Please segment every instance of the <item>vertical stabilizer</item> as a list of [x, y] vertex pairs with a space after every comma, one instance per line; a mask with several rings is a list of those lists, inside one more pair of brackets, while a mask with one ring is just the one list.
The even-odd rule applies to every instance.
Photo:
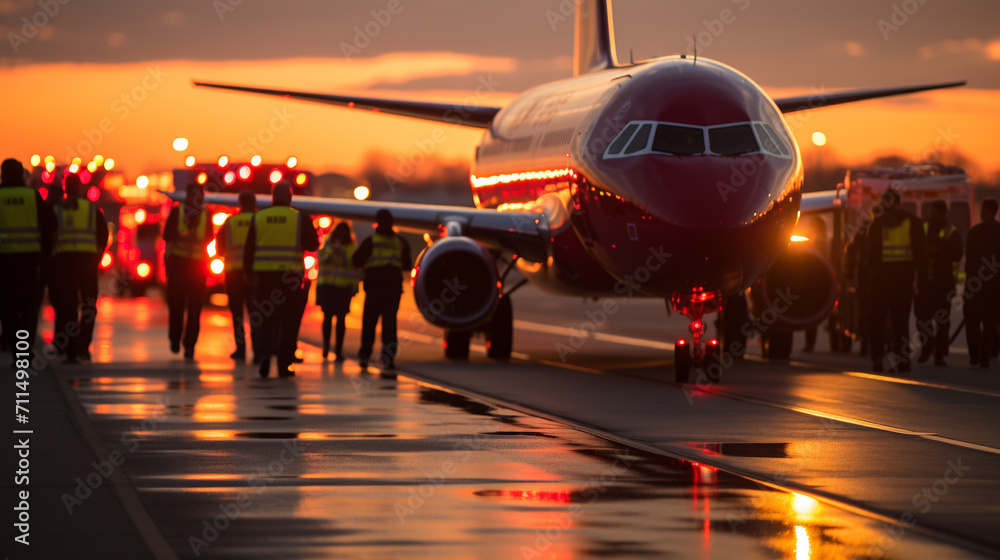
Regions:
[[611, 0], [576, 0], [574, 60], [574, 75], [581, 75], [617, 66], [611, 5]]

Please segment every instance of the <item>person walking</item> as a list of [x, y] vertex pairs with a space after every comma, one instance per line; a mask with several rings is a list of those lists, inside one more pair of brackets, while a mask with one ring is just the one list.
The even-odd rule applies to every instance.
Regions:
[[343, 345], [346, 327], [346, 316], [349, 312], [351, 301], [358, 290], [360, 274], [351, 261], [356, 250], [350, 226], [345, 222], [340, 222], [329, 234], [319, 254], [319, 274], [317, 282], [316, 301], [323, 311], [322, 330], [322, 350], [324, 360], [328, 358], [330, 350], [330, 342], [333, 318], [337, 319], [334, 347], [335, 361], [339, 363], [344, 360]]
[[1000, 223], [996, 218], [999, 205], [995, 198], [989, 197], [982, 201], [980, 209], [980, 222], [969, 230], [966, 242], [966, 261], [965, 265], [966, 279], [964, 290], [964, 312], [970, 364], [988, 368], [992, 353], [993, 339], [991, 335], [998, 327], [998, 315], [1000, 315], [1000, 278], [991, 271], [1000, 256]]
[[[42, 254], [51, 254], [56, 227], [56, 219], [51, 207], [45, 203], [39, 192], [26, 186], [25, 170], [20, 161], [10, 158], [0, 163], [0, 271], [0, 322], [7, 347], [16, 356], [20, 354], [30, 355], [33, 349], [41, 301], [38, 287], [40, 283], [39, 265]], [[23, 350], [16, 345], [19, 340], [27, 340], [27, 349]]]
[[[240, 211], [236, 214], [229, 216], [220, 228], [216, 237], [217, 254], [225, 259], [225, 274], [224, 278], [228, 307], [232, 316], [235, 350], [229, 357], [242, 363], [246, 359], [246, 338], [244, 322], [244, 306], [249, 317], [251, 310], [251, 287], [247, 282], [243, 267], [244, 249], [251, 221], [257, 209], [255, 194], [249, 190], [242, 190], [238, 196]], [[259, 352], [254, 342], [257, 334], [253, 321], [250, 321], [250, 336], [254, 364], [259, 360]]]
[[890, 365], [897, 373], [907, 373], [911, 371], [909, 351], [909, 320], [913, 299], [914, 276], [918, 277], [918, 284], [923, 286], [927, 275], [926, 252], [924, 233], [920, 220], [900, 207], [900, 194], [894, 189], [889, 187], [882, 196], [880, 213], [876, 207], [875, 215], [867, 235], [869, 266], [871, 274], [872, 303], [871, 326], [871, 355], [874, 372], [883, 372], [883, 359], [886, 348], [885, 327], [887, 320], [891, 323], [892, 332], [888, 347], [890, 354]]
[[367, 366], [373, 350], [376, 326], [380, 317], [382, 322], [381, 331], [382, 344], [381, 365], [383, 369], [393, 369], [398, 348], [396, 325], [396, 318], [402, 293], [402, 273], [409, 273], [412, 266], [409, 243], [393, 231], [393, 216], [388, 209], [380, 209], [376, 214], [375, 233], [360, 244], [351, 259], [355, 267], [363, 270], [365, 298], [362, 323], [361, 347], [359, 351], [359, 360], [363, 370]]
[[55, 264], [58, 277], [58, 307], [56, 315], [56, 336], [65, 335], [67, 342], [66, 349], [66, 361], [91, 360], [89, 347], [92, 340], [97, 313], [98, 283], [99, 264], [108, 242], [108, 227], [102, 210], [84, 196], [82, 181], [77, 174], [68, 174], [65, 179], [67, 199], [55, 207], [58, 226], [54, 248]]
[[915, 307], [919, 330], [924, 333], [923, 345], [918, 359], [920, 363], [926, 362], [933, 353], [935, 366], [944, 366], [950, 339], [950, 315], [957, 277], [958, 267], [963, 255], [963, 245], [961, 236], [956, 227], [948, 222], [947, 215], [948, 207], [944, 200], [936, 200], [931, 203], [928, 220], [923, 226], [926, 235], [928, 262], [928, 278], [923, 290], [917, 296], [917, 303]]
[[166, 243], [165, 264], [167, 279], [167, 299], [169, 319], [168, 333], [172, 352], [178, 353], [183, 342], [185, 359], [193, 359], [195, 346], [200, 332], [200, 314], [204, 303], [208, 270], [208, 256], [207, 247], [214, 236], [204, 202], [204, 187], [196, 182], [187, 185], [185, 201], [174, 206], [169, 213], [164, 229], [163, 238]]
[[305, 270], [303, 259], [305, 251], [316, 251], [319, 245], [318, 236], [311, 219], [291, 207], [292, 194], [289, 182], [281, 181], [272, 188], [272, 206], [257, 212], [251, 220], [244, 250], [244, 269], [250, 276], [249, 281], [253, 287], [254, 306], [263, 318], [256, 341], [260, 354], [259, 375], [265, 378], [269, 376], [271, 355], [276, 356], [279, 377], [291, 377], [295, 373], [289, 368], [293, 362], [296, 343], [294, 322], [298, 320], [295, 300], [303, 286]]

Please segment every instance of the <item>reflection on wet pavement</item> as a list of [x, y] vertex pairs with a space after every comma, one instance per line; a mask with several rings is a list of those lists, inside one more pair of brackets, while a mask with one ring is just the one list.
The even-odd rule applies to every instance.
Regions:
[[[123, 465], [147, 510], [177, 554], [184, 558], [407, 558], [598, 558], [606, 556], [708, 558], [965, 558], [963, 553], [819, 502], [807, 496], [773, 490], [704, 465], [628, 449], [555, 423], [418, 383], [400, 374], [398, 380], [363, 374], [355, 364], [320, 364], [312, 349], [294, 379], [260, 379], [252, 368], [209, 356], [226, 356], [224, 327], [206, 324], [202, 333], [207, 341], [196, 363], [186, 363], [166, 353], [165, 344], [152, 343], [140, 351], [110, 344], [129, 345], [120, 328], [108, 342], [115, 364], [78, 366], [72, 386], [108, 449], [122, 452]], [[703, 452], [752, 457], [787, 457], [787, 443], [694, 443]], [[156, 333], [159, 310], [147, 308], [144, 328]], [[121, 309], [116, 301], [114, 317], [131, 320], [139, 314]], [[148, 357], [126, 365], [121, 358], [133, 351]]]

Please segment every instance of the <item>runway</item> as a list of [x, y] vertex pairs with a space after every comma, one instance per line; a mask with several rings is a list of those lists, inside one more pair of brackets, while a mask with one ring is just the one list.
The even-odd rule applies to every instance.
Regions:
[[[948, 368], [919, 367], [906, 379], [865, 374], [864, 358], [796, 353], [790, 365], [748, 359], [726, 368], [719, 384], [702, 380], [682, 387], [671, 382], [669, 342], [684, 330], [684, 318], [665, 318], [662, 302], [633, 300], [599, 320], [600, 303], [559, 299], [526, 289], [515, 294], [516, 357], [508, 363], [491, 363], [475, 345], [470, 362], [443, 361], [439, 331], [414, 318], [411, 298], [399, 313], [403, 344], [396, 376], [322, 362], [317, 349], [318, 311], [310, 309], [302, 331], [304, 358], [294, 379], [260, 379], [251, 365], [233, 367], [227, 312], [208, 308], [194, 363], [167, 352], [165, 306], [156, 299], [102, 300], [93, 364], [53, 364], [50, 372], [61, 385], [97, 465], [109, 457], [123, 458], [103, 485], [64, 518], [66, 530], [87, 517], [118, 516], [119, 524], [108, 530], [143, 537], [126, 545], [134, 558], [327, 558], [334, 557], [557, 558], [638, 557], [718, 558], [979, 558], [1000, 553], [998, 490], [1000, 467], [997, 404], [1000, 374], [956, 365], [965, 357], [955, 352]], [[115, 540], [40, 528], [34, 550], [74, 551], [77, 557], [106, 557]], [[57, 519], [78, 478], [85, 480], [94, 468], [86, 461], [60, 471], [47, 502], [32, 505]], [[360, 313], [350, 316], [347, 348], [357, 348]], [[123, 516], [136, 528], [120, 527]]]

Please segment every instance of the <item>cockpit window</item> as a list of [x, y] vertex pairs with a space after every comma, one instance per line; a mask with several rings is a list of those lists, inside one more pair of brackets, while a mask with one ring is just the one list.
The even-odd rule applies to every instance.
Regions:
[[773, 129], [767, 123], [755, 123], [754, 127], [763, 146], [764, 150], [770, 153], [783, 156], [788, 156], [789, 152], [786, 146], [782, 143]]
[[710, 148], [713, 153], [726, 156], [737, 156], [761, 151], [749, 123], [730, 126], [715, 127], [709, 129]]
[[631, 123], [624, 129], [611, 145], [608, 150], [608, 154], [616, 154], [620, 153], [632, 136], [639, 125], [638, 123]]
[[641, 129], [636, 134], [634, 138], [624, 153], [625, 155], [633, 154], [646, 149], [647, 148], [651, 131], [652, 124], [643, 124]]
[[705, 150], [704, 130], [698, 127], [692, 127], [669, 124], [658, 124], [653, 143], [652, 151], [677, 155], [701, 155]]

